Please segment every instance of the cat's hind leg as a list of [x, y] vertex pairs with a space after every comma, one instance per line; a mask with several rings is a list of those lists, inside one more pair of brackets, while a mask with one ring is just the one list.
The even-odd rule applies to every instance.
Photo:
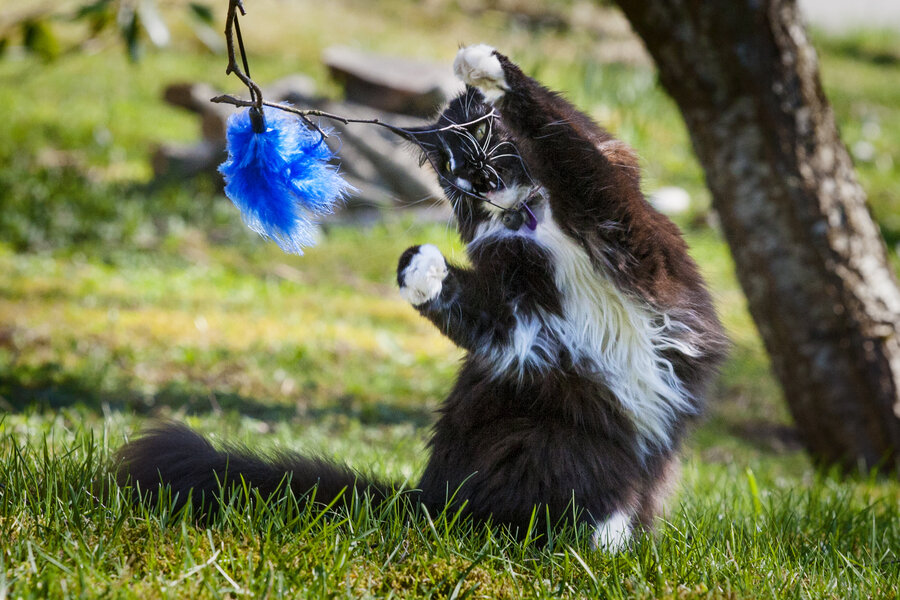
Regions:
[[633, 516], [628, 511], [616, 511], [607, 518], [596, 525], [591, 540], [592, 547], [597, 550], [609, 553], [616, 553], [625, 549], [631, 541], [634, 522]]
[[592, 537], [592, 547], [603, 552], [616, 553], [626, 549], [634, 537], [635, 531], [652, 532], [657, 524], [659, 517], [665, 514], [666, 501], [673, 494], [680, 476], [680, 459], [674, 454], [661, 459], [660, 463], [654, 468], [655, 474], [645, 482], [637, 500], [637, 505], [634, 510], [618, 509], [596, 525]]

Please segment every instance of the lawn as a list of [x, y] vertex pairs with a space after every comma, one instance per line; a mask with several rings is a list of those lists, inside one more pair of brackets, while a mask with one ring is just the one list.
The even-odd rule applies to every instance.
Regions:
[[[376, 509], [361, 500], [350, 511], [326, 515], [301, 511], [289, 496], [269, 504], [229, 507], [218, 521], [198, 526], [163, 507], [135, 507], [106, 482], [110, 453], [154, 418], [182, 420], [217, 439], [340, 457], [354, 467], [415, 485], [434, 411], [454, 378], [459, 352], [401, 300], [394, 287], [395, 262], [406, 246], [427, 241], [462, 261], [463, 249], [447, 225], [421, 223], [402, 211], [367, 229], [332, 226], [304, 257], [286, 256], [242, 227], [236, 210], [206, 181], [151, 185], [147, 151], [157, 142], [197, 138], [196, 120], [159, 102], [160, 91], [170, 80], [203, 79], [230, 90], [222, 57], [202, 53], [183, 33], [171, 49], [150, 51], [135, 65], [117, 45], [74, 52], [49, 63], [8, 50], [0, 59], [0, 100], [6, 124], [0, 130], [0, 412], [0, 597], [324, 597], [897, 598], [900, 585], [900, 484], [863, 473], [844, 478], [815, 470], [802, 452], [734, 275], [721, 235], [701, 218], [709, 201], [677, 109], [658, 87], [651, 67], [601, 64], [591, 53], [590, 32], [528, 27], [489, 11], [475, 21], [437, 1], [420, 10], [401, 0], [378, 4], [343, 0], [329, 3], [249, 3], [245, 31], [255, 75], [262, 82], [301, 69], [333, 92], [317, 59], [324, 45], [338, 42], [385, 52], [409, 52], [449, 62], [459, 42], [489, 40], [588, 110], [636, 148], [646, 167], [646, 188], [678, 184], [692, 193], [698, 207], [680, 222], [715, 296], [735, 348], [713, 391], [709, 413], [686, 444], [682, 485], [660, 530], [616, 557], [591, 552], [585, 532], [561, 531], [524, 544], [446, 515], [413, 514], [398, 504]], [[892, 248], [900, 236], [900, 42], [897, 35], [865, 32], [839, 38], [817, 35], [825, 85], [885, 236]], [[75, 38], [78, 30], [61, 24], [63, 35]], [[319, 26], [340, 19], [340, 31]]]

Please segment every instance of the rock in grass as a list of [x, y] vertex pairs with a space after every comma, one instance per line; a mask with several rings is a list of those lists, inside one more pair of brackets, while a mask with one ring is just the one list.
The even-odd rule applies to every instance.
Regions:
[[323, 60], [334, 78], [343, 85], [346, 99], [386, 111], [424, 117], [431, 117], [436, 109], [458, 93], [461, 85], [445, 65], [438, 65], [423, 61], [377, 55], [335, 45], [325, 50]]
[[660, 188], [650, 194], [648, 199], [652, 206], [662, 213], [668, 215], [676, 215], [685, 213], [691, 208], [691, 201], [689, 193], [681, 187], [668, 186]]

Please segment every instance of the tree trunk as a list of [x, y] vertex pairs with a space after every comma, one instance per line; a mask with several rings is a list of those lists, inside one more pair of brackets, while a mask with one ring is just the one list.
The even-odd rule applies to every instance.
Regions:
[[839, 137], [833, 114], [820, 85], [817, 61], [793, 0], [617, 0], [657, 63], [660, 80], [682, 111], [735, 260], [740, 281], [805, 445], [818, 462], [851, 468], [858, 466], [898, 469], [900, 461], [900, 293], [880, 233], [871, 216], [848, 154]]

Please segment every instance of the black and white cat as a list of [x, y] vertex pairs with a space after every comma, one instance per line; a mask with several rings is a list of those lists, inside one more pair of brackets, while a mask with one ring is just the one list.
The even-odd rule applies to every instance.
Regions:
[[[592, 525], [594, 545], [614, 552], [626, 545], [636, 525], [650, 526], [677, 473], [677, 450], [687, 422], [701, 411], [705, 391], [725, 353], [727, 343], [709, 295], [675, 225], [648, 204], [641, 193], [638, 164], [633, 152], [556, 94], [541, 86], [493, 48], [481, 45], [460, 49], [453, 68], [468, 87], [440, 116], [436, 124], [413, 134], [450, 198], [471, 267], [449, 264], [434, 245], [410, 247], [399, 260], [398, 279], [402, 296], [467, 353], [455, 385], [444, 402], [430, 442], [430, 456], [415, 498], [437, 511], [449, 503], [478, 519], [504, 524], [524, 534], [534, 514]], [[392, 487], [326, 461], [287, 454], [269, 460], [238, 449], [220, 451], [183, 425], [164, 425], [127, 444], [120, 452], [119, 478], [152, 491], [161, 480], [208, 511], [221, 483], [245, 480], [265, 494], [273, 493], [290, 473], [291, 488], [302, 493], [317, 485], [317, 499], [328, 503], [347, 487], [384, 499]]]

